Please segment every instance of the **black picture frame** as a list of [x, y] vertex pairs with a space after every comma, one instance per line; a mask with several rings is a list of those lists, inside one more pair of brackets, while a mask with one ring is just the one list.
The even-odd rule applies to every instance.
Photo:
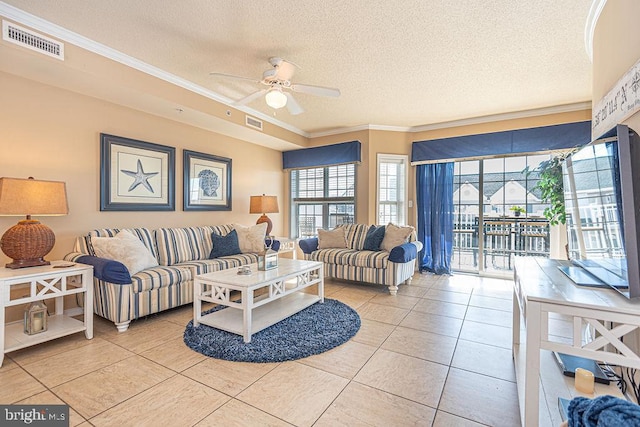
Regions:
[[189, 150], [183, 150], [183, 211], [230, 211], [232, 207], [232, 159]]
[[175, 148], [167, 146], [101, 133], [100, 138], [101, 149], [100, 192], [100, 211], [175, 211]]

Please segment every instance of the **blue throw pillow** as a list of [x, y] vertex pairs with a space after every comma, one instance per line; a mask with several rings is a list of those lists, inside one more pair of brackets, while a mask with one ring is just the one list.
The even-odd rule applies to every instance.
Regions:
[[367, 232], [364, 243], [363, 250], [376, 251], [380, 251], [380, 246], [384, 238], [385, 232], [385, 227], [386, 226], [382, 225], [378, 227], [372, 225]]
[[209, 259], [212, 259], [225, 256], [235, 255], [241, 253], [240, 249], [237, 235], [236, 230], [233, 230], [226, 235], [222, 236], [212, 232], [211, 236], [213, 245], [213, 247], [210, 254]]

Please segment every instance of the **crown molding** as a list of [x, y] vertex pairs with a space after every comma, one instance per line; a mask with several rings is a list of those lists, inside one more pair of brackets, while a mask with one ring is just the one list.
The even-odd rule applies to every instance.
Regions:
[[447, 128], [464, 126], [516, 119], [571, 112], [580, 111], [590, 109], [592, 105], [590, 100], [585, 102], [575, 103], [549, 107], [490, 115], [439, 123], [413, 127], [411, 129], [411, 133]]
[[554, 114], [587, 110], [592, 107], [592, 102], [583, 102], [550, 107], [491, 115], [438, 123], [409, 127], [390, 126], [380, 125], [362, 125], [345, 128], [338, 128], [326, 131], [310, 133], [310, 138], [315, 138], [341, 134], [366, 130], [378, 130], [396, 132], [415, 133], [440, 129], [458, 127], [479, 124], [516, 119]]
[[288, 124], [275, 119], [268, 115], [244, 106], [234, 106], [232, 100], [217, 93], [154, 66], [127, 55], [119, 51], [104, 45], [17, 8], [4, 2], [0, 2], [0, 15], [26, 26], [101, 56], [112, 60], [182, 88], [256, 117], [304, 137], [308, 137], [308, 133]]
[[310, 133], [308, 138], [315, 138], [328, 136], [360, 131], [379, 130], [397, 132], [410, 132], [412, 128], [408, 127], [393, 126], [381, 125], [375, 125], [367, 124], [365, 125], [359, 125], [351, 127], [337, 128], [325, 131], [315, 132]]
[[585, 26], [585, 32], [584, 36], [585, 46], [586, 51], [591, 62], [593, 62], [593, 41], [595, 29], [598, 20], [603, 9], [607, 2], [607, 0], [593, 0], [591, 7], [588, 14]]

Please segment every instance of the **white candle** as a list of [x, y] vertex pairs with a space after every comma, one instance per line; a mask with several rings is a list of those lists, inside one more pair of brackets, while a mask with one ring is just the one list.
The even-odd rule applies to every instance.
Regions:
[[32, 328], [33, 332], [39, 332], [42, 330], [43, 326], [43, 321], [41, 317], [34, 317], [32, 320]]
[[591, 371], [580, 368], [575, 369], [575, 387], [577, 391], [587, 394], [594, 394], [594, 375]]

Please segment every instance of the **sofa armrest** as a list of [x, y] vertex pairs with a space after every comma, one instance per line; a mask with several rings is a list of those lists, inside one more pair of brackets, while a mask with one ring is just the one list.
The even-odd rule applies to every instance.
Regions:
[[265, 246], [266, 246], [270, 244], [270, 249], [278, 253], [281, 243], [280, 241], [276, 239], [272, 239], [268, 237], [266, 238], [265, 239]]
[[416, 258], [418, 253], [422, 248], [422, 243], [418, 241], [407, 243], [394, 247], [391, 251], [389, 257], [389, 261], [397, 263], [405, 263], [410, 261]]
[[319, 238], [315, 237], [314, 238], [304, 239], [299, 241], [298, 243], [300, 247], [304, 254], [310, 254], [314, 251], [318, 249], [318, 239]]
[[86, 253], [76, 252], [72, 252], [67, 254], [63, 257], [63, 260], [67, 261], [76, 262], [81, 262], [77, 260], [83, 256], [87, 256], [87, 254]]
[[120, 285], [126, 285], [132, 283], [130, 274], [126, 266], [117, 261], [88, 255], [84, 255], [76, 258], [75, 261], [93, 266], [94, 277], [100, 280]]

